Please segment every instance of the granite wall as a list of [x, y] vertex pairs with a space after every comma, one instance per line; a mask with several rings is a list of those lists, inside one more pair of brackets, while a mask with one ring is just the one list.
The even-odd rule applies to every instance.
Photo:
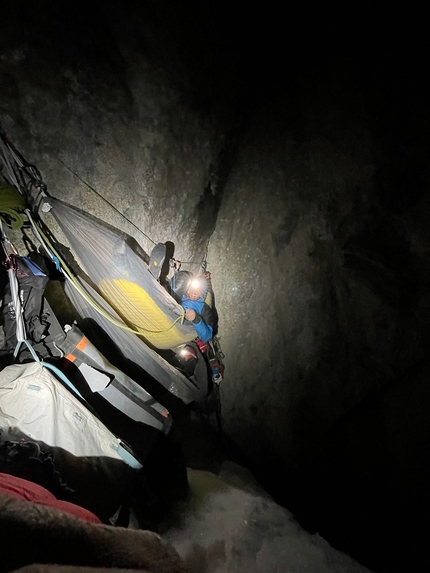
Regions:
[[[356, 499], [367, 499], [378, 516], [378, 527], [387, 527], [386, 502], [394, 493], [405, 514], [422, 525], [418, 505], [430, 506], [423, 482], [429, 477], [427, 457], [429, 424], [425, 414], [430, 298], [428, 167], [425, 143], [429, 125], [424, 94], [416, 74], [418, 63], [393, 46], [393, 59], [382, 60], [379, 41], [368, 42], [363, 49], [333, 42], [328, 47], [307, 32], [300, 51], [291, 51], [299, 33], [284, 40], [263, 26], [263, 36], [250, 32], [239, 18], [226, 18], [221, 5], [180, 4], [167, 2], [88, 3], [83, 7], [69, 3], [16, 1], [5, 15], [0, 44], [0, 123], [18, 149], [41, 170], [50, 193], [90, 211], [133, 236], [148, 251], [156, 241], [174, 241], [177, 258], [199, 264], [206, 251], [220, 317], [219, 335], [225, 354], [226, 375], [221, 387], [223, 428], [255, 466], [265, 484], [312, 527], [330, 532], [335, 519], [358, 520], [359, 501], [344, 516], [344, 501], [354, 486]], [[350, 551], [358, 551], [359, 540], [339, 535]], [[395, 483], [386, 493], [384, 478]], [[273, 51], [262, 49], [271, 37]], [[327, 518], [327, 506], [332, 507], [333, 520]]]

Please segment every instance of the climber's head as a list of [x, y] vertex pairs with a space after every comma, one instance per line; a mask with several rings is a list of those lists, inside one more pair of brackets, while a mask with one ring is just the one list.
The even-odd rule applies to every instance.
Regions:
[[170, 281], [171, 287], [176, 299], [180, 301], [182, 297], [186, 294], [190, 285], [192, 281], [193, 277], [192, 273], [188, 271], [179, 271], [174, 274]]
[[193, 278], [190, 282], [188, 288], [186, 292], [186, 296], [191, 300], [197, 300], [201, 298], [205, 298], [208, 289], [206, 280], [201, 277]]

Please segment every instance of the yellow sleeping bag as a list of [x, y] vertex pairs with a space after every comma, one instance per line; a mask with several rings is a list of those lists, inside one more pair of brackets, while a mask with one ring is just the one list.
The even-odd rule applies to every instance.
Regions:
[[137, 331], [141, 332], [143, 338], [155, 347], [161, 349], [169, 349], [188, 342], [196, 338], [197, 334], [193, 329], [185, 333], [178, 328], [183, 317], [171, 318], [162, 310], [144, 289], [135, 283], [125, 279], [103, 279], [99, 285], [100, 291], [106, 299], [127, 324]]

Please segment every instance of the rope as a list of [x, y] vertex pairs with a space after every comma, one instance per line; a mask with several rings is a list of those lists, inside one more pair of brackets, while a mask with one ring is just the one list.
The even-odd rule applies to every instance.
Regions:
[[[29, 164], [7, 139], [7, 136], [0, 122], [0, 157], [7, 172], [10, 181], [19, 189], [22, 196], [28, 193], [31, 187], [35, 187], [39, 192], [36, 203], [40, 195], [47, 195], [46, 190], [46, 185], [42, 180], [39, 170], [33, 165]], [[156, 243], [151, 238], [142, 231], [114, 206], [75, 172], [66, 165], [59, 157], [55, 158], [69, 171], [121, 216], [139, 232], [155, 245]], [[27, 181], [23, 176], [27, 175]]]
[[[1, 152], [0, 157], [7, 172], [7, 175], [10, 181], [20, 192], [24, 194], [26, 186], [23, 177], [22, 169], [25, 164], [25, 160], [20, 155], [13, 147], [7, 139], [5, 133], [0, 130], [0, 150]], [[13, 166], [11, 162], [11, 156], [13, 161]]]
[[[14, 147], [9, 143], [0, 123], [0, 147], [3, 153], [1, 158], [8, 172], [10, 179], [17, 188], [23, 188], [23, 191], [28, 192], [30, 187], [32, 186], [38, 189], [40, 194], [46, 196], [46, 186], [42, 180], [40, 173], [36, 167], [28, 163]], [[102, 195], [78, 174], [73, 170], [61, 159], [57, 156], [54, 157], [72, 174], [126, 221], [138, 232], [154, 245], [158, 244], [149, 236], [145, 233]], [[206, 261], [208, 248], [207, 244], [202, 262], [190, 261], [181, 261], [182, 264], [199, 265], [205, 270], [207, 265]], [[19, 177], [16, 173], [6, 155], [5, 150], [11, 155], [19, 171]], [[23, 177], [24, 173], [28, 179], [26, 184]], [[11, 228], [20, 228], [22, 221], [19, 226]]]
[[[55, 158], [80, 181], [102, 200], [107, 204], [126, 221], [149, 241], [154, 245], [158, 244], [154, 240], [145, 233], [112, 204], [102, 195], [93, 187], [68, 166], [63, 160], [58, 157]], [[206, 258], [207, 260], [208, 243], [207, 243], [204, 256], [202, 262], [190, 261], [181, 261], [182, 264], [197, 265], [203, 266], [205, 271], [207, 265]]]
[[[0, 188], [1, 193], [0, 200], [0, 218], [12, 229], [22, 228], [24, 221], [19, 211], [25, 211], [32, 225], [34, 231], [41, 244], [47, 243], [50, 251], [54, 253], [64, 270], [67, 277], [84, 298], [102, 315], [116, 325], [135, 334], [140, 334], [144, 332], [152, 334], [160, 334], [168, 331], [175, 326], [179, 320], [183, 323], [185, 316], [185, 311], [166, 329], [160, 330], [141, 329], [139, 331], [126, 326], [108, 315], [94, 302], [79, 284], [72, 273], [42, 231], [36, 227], [29, 210], [26, 206], [24, 197], [18, 190], [5, 182]], [[0, 156], [12, 180], [18, 188], [24, 187], [27, 193], [32, 186], [39, 190], [39, 195], [46, 195], [46, 187], [41, 178], [40, 173], [36, 167], [28, 163], [8, 141], [0, 126], [0, 149], [3, 153]], [[104, 197], [61, 160], [57, 157], [58, 161], [94, 193], [122, 217], [149, 241], [155, 245], [155, 241], [140, 229]], [[204, 271], [207, 265], [206, 260], [208, 245], [206, 245], [204, 258], [201, 263], [192, 261], [186, 262], [184, 264], [200, 265]], [[20, 177], [17, 176], [5, 151], [11, 155], [15, 164], [18, 168]], [[24, 173], [28, 179], [24, 184]]]
[[61, 269], [66, 277], [86, 301], [100, 314], [112, 323], [121, 328], [134, 334], [141, 335], [145, 333], [156, 334], [167, 332], [172, 328], [181, 320], [181, 325], [185, 318], [185, 311], [181, 306], [182, 313], [168, 328], [160, 330], [153, 330], [141, 328], [137, 330], [127, 326], [122, 322], [117, 320], [110, 315], [95, 302], [88, 294], [76, 279], [75, 275], [73, 273], [59, 253], [55, 249], [50, 241], [40, 228], [37, 227], [28, 209], [26, 211], [33, 229], [38, 239], [41, 243], [48, 253], [54, 254], [61, 266]]
[[191, 261], [181, 261], [181, 264], [196, 265], [200, 265], [202, 268], [202, 272], [206, 271], [207, 265], [207, 257], [209, 244], [209, 240], [208, 239], [206, 246], [202, 261], [201, 262]]
[[0, 240], [3, 252], [4, 257], [7, 262], [9, 258], [8, 249], [6, 249], [6, 245], [8, 245], [13, 254], [14, 254], [18, 255], [18, 251], [14, 245], [9, 239], [6, 235], [3, 228], [3, 221], [1, 217], [0, 218]]
[[156, 243], [153, 239], [146, 234], [112, 204], [102, 195], [82, 178], [74, 171], [65, 164], [59, 157], [55, 158], [69, 171], [85, 185], [94, 193], [107, 204], [117, 213], [148, 240], [155, 245]]
[[13, 230], [19, 229], [24, 225], [24, 220], [21, 213], [25, 210], [26, 206], [24, 197], [19, 192], [17, 188], [0, 179], [0, 217], [3, 223]]

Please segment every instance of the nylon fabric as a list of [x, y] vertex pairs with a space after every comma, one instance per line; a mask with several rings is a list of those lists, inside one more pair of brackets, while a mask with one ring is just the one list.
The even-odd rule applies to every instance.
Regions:
[[67, 333], [65, 340], [58, 347], [66, 354], [73, 353], [73, 361], [84, 376], [92, 392], [99, 392], [101, 396], [129, 417], [133, 419], [154, 427], [167, 434], [171, 426], [172, 421], [167, 410], [139, 385], [120, 370], [111, 364], [105, 357], [82, 333], [75, 324]]
[[101, 221], [74, 207], [56, 199], [49, 198], [49, 203], [52, 207], [52, 213], [63, 231], [80, 266], [101, 291], [104, 297], [126, 323], [132, 323], [146, 341], [160, 349], [170, 349], [196, 338], [196, 332], [191, 323], [182, 322], [183, 309], [152, 276], [144, 263], [116, 230]]
[[176, 327], [182, 316], [172, 321], [144, 289], [135, 283], [124, 279], [108, 280], [101, 281], [99, 287], [101, 292], [125, 321], [141, 332], [143, 337], [156, 347], [162, 349], [168, 349], [190, 341], [196, 337], [196, 333], [186, 334]]
[[201, 388], [171, 365], [143, 342], [139, 337], [128, 331], [121, 328], [105, 317], [109, 315], [116, 320], [120, 320], [117, 314], [99, 294], [87, 283], [79, 278], [80, 285], [88, 293], [88, 297], [94, 300], [105, 312], [106, 316], [98, 312], [79, 291], [75, 289], [69, 281], [65, 283], [65, 291], [67, 296], [80, 315], [86, 322], [87, 327], [92, 323], [97, 324], [110, 338], [117, 345], [119, 353], [127, 359], [139, 366], [171, 393], [182, 400], [186, 405], [193, 401], [204, 402], [206, 398], [206, 387]]
[[[54, 376], [39, 363], [7, 366], [2, 372], [0, 383], [0, 426], [4, 428], [16, 428], [33, 440], [41, 441], [52, 447], [60, 447], [76, 456], [102, 456], [117, 459], [122, 459], [117, 452], [121, 442], [64, 387], [58, 383]], [[59, 417], [58, 412], [63, 413]]]

